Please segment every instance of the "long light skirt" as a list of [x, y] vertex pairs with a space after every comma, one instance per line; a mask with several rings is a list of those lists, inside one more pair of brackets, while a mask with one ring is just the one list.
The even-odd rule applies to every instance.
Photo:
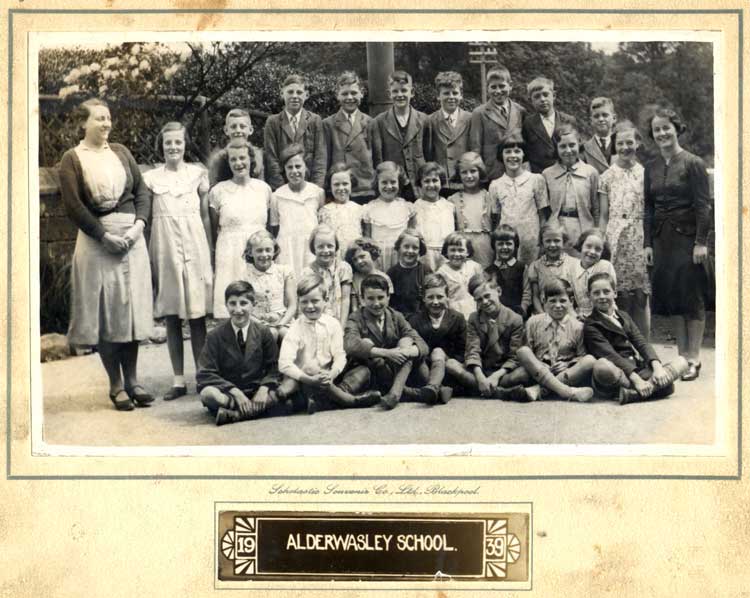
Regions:
[[[153, 326], [152, 305], [153, 299], [151, 273], [145, 240], [142, 235], [128, 252], [117, 255], [109, 253], [100, 242], [79, 231], [73, 257], [71, 277], [71, 314], [68, 336], [69, 343], [76, 345], [97, 345], [100, 341], [115, 342], [129, 342], [148, 338]], [[135, 215], [115, 213], [104, 216], [100, 220], [107, 232], [122, 236], [135, 221]]]

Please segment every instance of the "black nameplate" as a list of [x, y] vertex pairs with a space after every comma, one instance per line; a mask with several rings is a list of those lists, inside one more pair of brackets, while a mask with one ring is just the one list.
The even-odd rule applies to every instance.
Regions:
[[446, 579], [473, 579], [503, 581], [526, 581], [529, 576], [529, 513], [507, 513], [494, 515], [446, 517], [411, 515], [341, 515], [294, 513], [288, 514], [226, 511], [219, 514], [219, 580], [236, 581], [259, 579]]

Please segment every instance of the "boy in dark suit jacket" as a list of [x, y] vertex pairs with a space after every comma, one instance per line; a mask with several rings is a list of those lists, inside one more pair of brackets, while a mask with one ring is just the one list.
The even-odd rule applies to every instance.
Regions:
[[557, 150], [551, 138], [563, 123], [575, 123], [575, 117], [555, 110], [554, 105], [555, 97], [554, 82], [544, 77], [537, 77], [527, 85], [527, 91], [535, 113], [527, 116], [523, 122], [522, 135], [526, 145], [526, 155], [533, 173], [540, 173], [546, 168], [553, 165], [557, 160]]
[[524, 372], [518, 368], [516, 352], [523, 344], [523, 321], [521, 316], [504, 306], [500, 300], [501, 291], [496, 282], [486, 279], [483, 274], [476, 274], [469, 280], [468, 289], [476, 301], [477, 311], [470, 315], [467, 326], [465, 355], [463, 372], [458, 377], [462, 385], [478, 392], [481, 397], [505, 400], [523, 401], [527, 400], [527, 394], [522, 384], [527, 378]]
[[326, 151], [322, 120], [318, 115], [304, 109], [303, 105], [308, 96], [305, 79], [299, 75], [289, 75], [283, 82], [281, 94], [285, 107], [280, 113], [271, 116], [267, 119], [264, 129], [264, 145], [266, 182], [275, 190], [285, 184], [280, 156], [282, 151], [291, 144], [301, 144], [304, 148], [304, 158], [309, 180], [320, 187], [324, 187], [326, 171]]
[[414, 388], [405, 393], [405, 385], [414, 365], [426, 356], [428, 350], [424, 341], [408, 323], [402, 314], [389, 307], [389, 295], [388, 282], [382, 275], [370, 274], [363, 279], [360, 288], [362, 305], [359, 310], [350, 315], [345, 327], [344, 338], [344, 348], [353, 366], [345, 373], [339, 386], [346, 392], [355, 394], [365, 389], [370, 383], [386, 393], [381, 400], [383, 407], [390, 410], [396, 407], [404, 393], [411, 399], [420, 399], [420, 393]]
[[347, 165], [356, 179], [357, 185], [352, 191], [351, 198], [359, 203], [365, 203], [374, 197], [372, 186], [374, 174], [371, 144], [368, 128], [371, 118], [358, 110], [362, 97], [360, 80], [354, 72], [348, 71], [341, 74], [337, 81], [337, 97], [340, 107], [337, 113], [323, 120], [323, 128], [327, 151], [327, 160], [326, 171], [329, 171], [333, 164], [341, 162]]
[[278, 352], [277, 345], [269, 329], [250, 317], [255, 300], [255, 295], [252, 285], [245, 281], [236, 281], [229, 284], [225, 291], [225, 302], [231, 318], [208, 333], [204, 348], [200, 356], [196, 378], [201, 401], [216, 418], [217, 425], [256, 418], [265, 415], [288, 413], [292, 403], [280, 404], [274, 391], [278, 382], [277, 364]]
[[616, 308], [615, 302], [616, 294], [613, 281], [609, 274], [603, 272], [592, 275], [588, 282], [589, 295], [594, 309], [591, 315], [586, 319], [584, 327], [584, 341], [588, 352], [596, 358], [592, 378], [594, 390], [599, 394], [608, 397], [618, 396], [621, 404], [666, 397], [674, 392], [673, 382], [688, 370], [688, 361], [681, 356], [666, 365], [662, 364], [653, 348], [643, 337], [636, 325], [627, 313]]
[[424, 139], [425, 147], [424, 152], [426, 162], [433, 161], [441, 165], [448, 175], [449, 180], [447, 186], [441, 189], [441, 195], [447, 196], [462, 189], [461, 181], [452, 180], [456, 169], [456, 165], [460, 157], [469, 150], [469, 139], [471, 119], [471, 114], [459, 106], [462, 99], [463, 81], [460, 74], [452, 71], [438, 73], [435, 83], [441, 108], [427, 117]]
[[418, 179], [418, 169], [424, 162], [424, 128], [427, 116], [410, 105], [411, 101], [414, 96], [412, 77], [404, 71], [395, 71], [389, 77], [389, 91], [393, 106], [370, 121], [370, 132], [373, 164], [376, 168], [382, 162], [391, 161], [401, 166], [410, 181], [409, 185], [401, 189], [401, 196], [408, 201], [414, 201]]
[[616, 152], [613, 146], [613, 129], [617, 119], [612, 100], [606, 97], [597, 97], [592, 100], [590, 107], [591, 122], [594, 129], [594, 136], [584, 143], [582, 155], [583, 160], [595, 168], [601, 174], [610, 167], [613, 156]]
[[500, 177], [504, 174], [504, 163], [498, 159], [497, 147], [505, 138], [509, 131], [521, 128], [525, 114], [525, 109], [511, 100], [509, 96], [512, 89], [512, 83], [510, 73], [505, 66], [498, 64], [491, 67], [486, 76], [486, 82], [488, 90], [489, 101], [479, 106], [472, 112], [470, 128], [470, 150], [479, 153], [486, 167], [488, 180], [491, 181]]

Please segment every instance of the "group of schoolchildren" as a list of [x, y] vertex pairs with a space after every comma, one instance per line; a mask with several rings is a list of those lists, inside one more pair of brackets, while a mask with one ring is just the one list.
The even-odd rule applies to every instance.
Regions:
[[[194, 345], [199, 396], [219, 424], [296, 411], [381, 405], [390, 410], [405, 400], [444, 405], [455, 395], [530, 402], [551, 396], [584, 402], [596, 396], [618, 398], [621, 404], [669, 395], [688, 364], [682, 357], [664, 366], [649, 343], [648, 277], [643, 249], [643, 169], [636, 157], [641, 135], [631, 122], [617, 122], [612, 100], [597, 97], [590, 103], [594, 136], [582, 146], [574, 118], [555, 110], [554, 82], [541, 77], [527, 84], [533, 115], [509, 98], [512, 82], [508, 69], [497, 64], [487, 74], [488, 101], [470, 113], [461, 108], [463, 78], [456, 72], [442, 72], [435, 78], [440, 109], [428, 116], [412, 108], [413, 86], [410, 75], [398, 70], [388, 78], [392, 107], [373, 118], [359, 111], [362, 87], [354, 72], [340, 75], [336, 91], [341, 110], [324, 120], [303, 108], [307, 93], [304, 77], [290, 75], [281, 86], [284, 110], [266, 120], [263, 152], [248, 143], [253, 127], [248, 112], [235, 108], [227, 114], [224, 131], [230, 141], [211, 158], [207, 174], [193, 181], [207, 204], [204, 239], [189, 235], [180, 243], [212, 247], [213, 293], [201, 315], [198, 298], [190, 325], [210, 312], [227, 320], [208, 333], [203, 349]], [[180, 362], [167, 400], [187, 394]], [[167, 140], [186, 132], [168, 124], [162, 132], [165, 160], [169, 159]], [[153, 174], [146, 179], [155, 195], [164, 181]], [[157, 295], [168, 291], [157, 282]]]

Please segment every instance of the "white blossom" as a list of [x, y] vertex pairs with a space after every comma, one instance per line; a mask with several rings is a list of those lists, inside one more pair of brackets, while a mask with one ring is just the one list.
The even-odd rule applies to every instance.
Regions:
[[135, 44], [131, 49], [131, 51], [130, 51], [132, 55], [136, 55], [140, 52], [141, 48], [142, 47], [138, 44]]
[[147, 82], [145, 86], [146, 90], [151, 90], [153, 86], [152, 82]]
[[90, 71], [93, 72], [97, 72], [101, 70], [101, 65], [95, 62], [90, 65], [89, 66]]
[[136, 79], [140, 73], [140, 72], [138, 68], [134, 68], [131, 72], [130, 75], [132, 79]]
[[80, 68], [80, 72], [82, 76], [85, 76], [90, 74], [90, 67], [87, 65], [85, 65]]
[[70, 80], [67, 82], [72, 82], [77, 80], [81, 75], [80, 69], [74, 68], [69, 73], [67, 77]]
[[181, 51], [179, 55], [179, 60], [184, 63], [188, 60], [192, 54], [192, 49], [188, 46]]
[[128, 62], [132, 66], [137, 66], [139, 61], [138, 61], [137, 57], [133, 56], [131, 56]]
[[104, 84], [99, 86], [99, 95], [104, 95], [106, 92], [108, 88], [108, 86]]
[[62, 100], [69, 95], [76, 93], [81, 90], [80, 89], [79, 85], [72, 85], [61, 88], [57, 94]]
[[142, 71], [149, 71], [150, 69], [150, 63], [146, 60], [144, 59], [139, 63], [138, 68]]

